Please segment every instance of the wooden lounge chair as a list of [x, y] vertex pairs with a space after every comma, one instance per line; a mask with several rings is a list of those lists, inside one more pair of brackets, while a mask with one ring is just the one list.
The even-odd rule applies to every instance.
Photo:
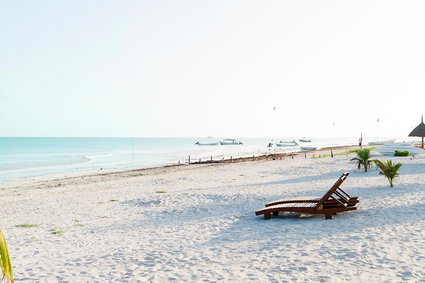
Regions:
[[268, 203], [265, 208], [256, 211], [255, 215], [263, 215], [266, 220], [270, 219], [272, 214], [276, 217], [281, 212], [292, 212], [310, 214], [324, 214], [326, 219], [332, 219], [332, 215], [335, 215], [340, 212], [356, 210], [360, 199], [357, 197], [352, 197], [340, 188], [341, 185], [345, 180], [349, 174], [348, 172], [342, 175], [328, 191], [323, 197], [304, 197], [288, 198], [282, 199]]

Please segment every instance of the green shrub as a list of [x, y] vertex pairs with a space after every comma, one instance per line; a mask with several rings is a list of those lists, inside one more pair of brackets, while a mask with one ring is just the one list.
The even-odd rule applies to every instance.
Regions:
[[410, 152], [408, 151], [403, 151], [395, 150], [394, 156], [409, 156], [410, 154]]
[[40, 225], [38, 224], [17, 224], [19, 225], [15, 225], [15, 227], [22, 228], [28, 228], [37, 227]]
[[64, 231], [62, 230], [57, 229], [53, 228], [55, 229], [50, 229], [51, 234], [56, 235], [63, 235]]
[[366, 150], [371, 151], [373, 150], [377, 147], [367, 147], [369, 148], [357, 149], [353, 149], [348, 151], [348, 153], [358, 153], [356, 152]]

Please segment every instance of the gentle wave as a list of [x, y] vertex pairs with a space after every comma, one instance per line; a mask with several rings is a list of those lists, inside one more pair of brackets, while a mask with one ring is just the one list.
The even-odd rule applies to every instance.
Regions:
[[42, 168], [62, 166], [77, 165], [86, 163], [90, 161], [90, 159], [83, 156], [71, 158], [51, 159], [44, 159], [20, 160], [12, 160], [0, 161], [0, 171], [5, 171], [22, 170], [34, 168]]

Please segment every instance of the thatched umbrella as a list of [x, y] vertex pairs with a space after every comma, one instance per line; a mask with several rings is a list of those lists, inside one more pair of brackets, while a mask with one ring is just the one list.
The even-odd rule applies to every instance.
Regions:
[[410, 138], [410, 136], [417, 137], [421, 137], [422, 139], [422, 147], [424, 150], [424, 146], [425, 128], [425, 124], [423, 122], [423, 114], [422, 116], [421, 123], [415, 128], [412, 131], [409, 135]]

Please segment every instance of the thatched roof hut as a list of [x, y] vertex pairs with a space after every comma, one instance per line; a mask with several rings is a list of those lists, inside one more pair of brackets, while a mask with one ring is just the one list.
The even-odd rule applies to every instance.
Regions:
[[424, 144], [425, 130], [425, 125], [423, 121], [423, 114], [422, 116], [421, 123], [415, 128], [412, 131], [408, 136], [417, 137], [421, 137], [422, 139], [422, 148], [424, 148]]

